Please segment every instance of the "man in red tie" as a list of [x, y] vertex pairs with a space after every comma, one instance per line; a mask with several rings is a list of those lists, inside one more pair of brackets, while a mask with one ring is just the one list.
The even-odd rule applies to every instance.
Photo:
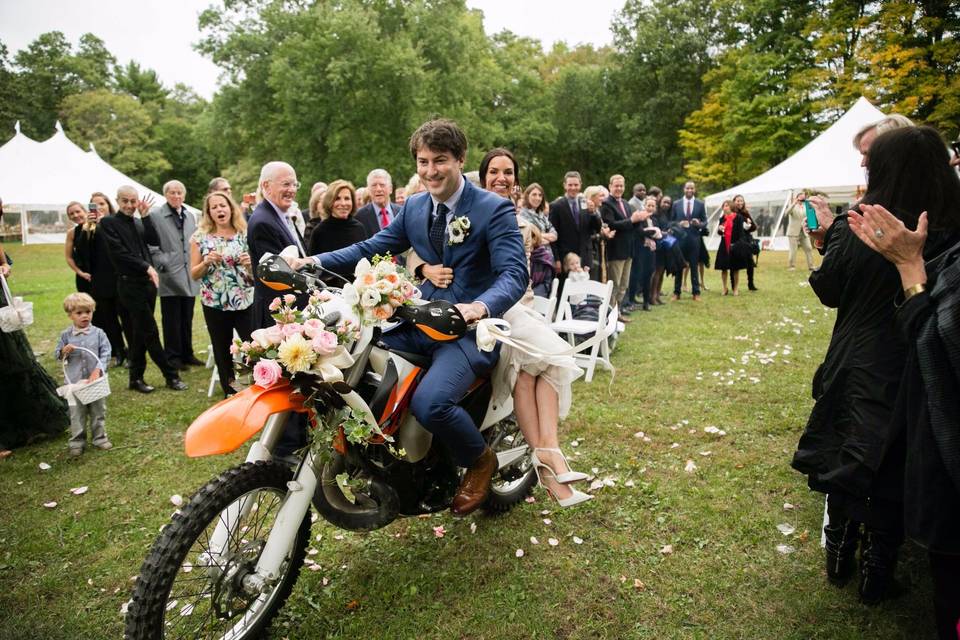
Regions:
[[606, 251], [607, 271], [608, 277], [613, 283], [613, 295], [611, 304], [618, 304], [621, 314], [620, 321], [628, 322], [629, 309], [624, 308], [629, 301], [625, 299], [628, 287], [631, 268], [633, 244], [635, 229], [641, 222], [641, 216], [628, 201], [624, 200], [625, 180], [622, 175], [612, 175], [609, 181], [610, 196], [604, 200], [601, 206], [601, 215], [603, 222], [616, 233], [613, 238], [607, 241]]
[[390, 202], [390, 196], [392, 192], [392, 180], [390, 174], [383, 169], [375, 169], [367, 175], [367, 189], [372, 201], [359, 209], [356, 214], [356, 218], [366, 229], [368, 237], [372, 237], [388, 226], [393, 220], [400, 209], [399, 206]]

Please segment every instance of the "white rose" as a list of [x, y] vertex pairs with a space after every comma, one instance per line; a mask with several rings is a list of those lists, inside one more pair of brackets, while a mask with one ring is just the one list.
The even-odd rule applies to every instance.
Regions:
[[471, 224], [469, 219], [465, 216], [459, 219], [461, 228], [465, 231], [470, 229]]
[[367, 272], [371, 269], [371, 264], [366, 258], [362, 258], [357, 264], [355, 268], [354, 274], [355, 278], [359, 278], [362, 275]]
[[360, 303], [360, 296], [358, 291], [353, 284], [348, 283], [344, 285], [341, 296], [348, 305], [353, 306]]
[[384, 260], [378, 263], [376, 269], [376, 273], [378, 277], [382, 277], [390, 273], [396, 273], [396, 265], [392, 261]]
[[372, 308], [380, 304], [381, 296], [379, 292], [374, 288], [366, 289], [361, 295], [360, 300], [360, 305], [365, 308]]

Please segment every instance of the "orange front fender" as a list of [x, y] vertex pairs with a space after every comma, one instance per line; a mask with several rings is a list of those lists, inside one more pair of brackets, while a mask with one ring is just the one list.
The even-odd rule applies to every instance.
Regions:
[[288, 384], [264, 388], [254, 385], [216, 404], [197, 417], [185, 434], [185, 452], [190, 457], [199, 457], [227, 453], [236, 450], [261, 430], [270, 415], [286, 411], [307, 412], [303, 397]]

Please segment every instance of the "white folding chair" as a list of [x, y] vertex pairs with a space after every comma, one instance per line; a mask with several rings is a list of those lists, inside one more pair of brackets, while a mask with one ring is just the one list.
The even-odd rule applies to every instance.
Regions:
[[543, 316], [548, 324], [553, 321], [557, 303], [557, 295], [559, 279], [554, 277], [551, 285], [551, 289], [549, 299], [542, 296], [534, 295], [532, 307]]
[[[597, 363], [609, 370], [614, 369], [610, 361], [608, 339], [616, 328], [616, 324], [609, 321], [610, 313], [616, 310], [616, 306], [610, 308], [613, 285], [612, 281], [601, 283], [594, 281], [574, 282], [567, 280], [558, 301], [557, 319], [549, 326], [558, 334], [565, 335], [571, 346], [576, 346], [576, 337], [593, 334], [602, 337], [590, 347], [589, 352], [574, 354], [575, 360], [586, 369], [585, 382], [591, 382]], [[569, 301], [572, 296], [583, 298], [589, 295], [600, 299], [597, 320], [582, 320], [573, 318], [572, 307]]]
[[[212, 368], [210, 381], [208, 387], [208, 398], [212, 397], [215, 389], [219, 382], [219, 376], [218, 369], [215, 363], [212, 347], [212, 345], [208, 345], [207, 352], [206, 368]], [[233, 336], [235, 340], [240, 337], [234, 329]]]

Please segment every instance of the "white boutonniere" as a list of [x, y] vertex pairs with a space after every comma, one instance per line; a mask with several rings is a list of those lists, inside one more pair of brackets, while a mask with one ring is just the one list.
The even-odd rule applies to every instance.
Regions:
[[462, 243], [469, 233], [471, 224], [468, 216], [458, 216], [453, 218], [448, 226], [448, 244], [452, 245]]

